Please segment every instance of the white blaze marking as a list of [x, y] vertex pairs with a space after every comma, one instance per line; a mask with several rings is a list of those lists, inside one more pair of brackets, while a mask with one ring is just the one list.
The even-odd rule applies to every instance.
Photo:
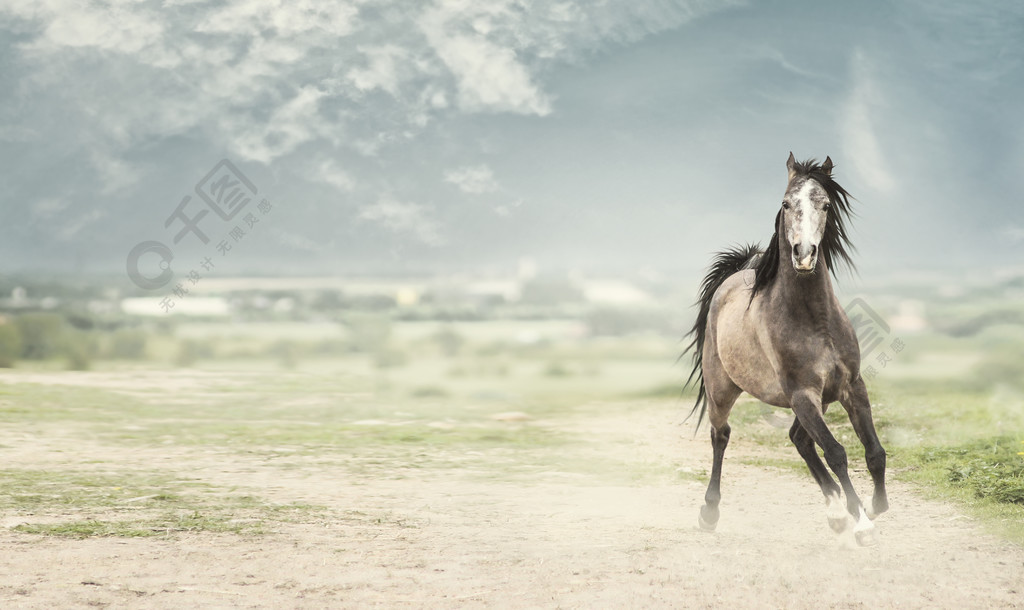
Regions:
[[[800, 209], [801, 209], [799, 241], [803, 244], [810, 245], [810, 241], [812, 237], [812, 216], [815, 211], [813, 203], [810, 194], [814, 184], [811, 180], [807, 180], [803, 185], [798, 196]], [[809, 255], [798, 262], [802, 265], [809, 265], [811, 256]], [[810, 248], [807, 248], [807, 252], [810, 252]]]

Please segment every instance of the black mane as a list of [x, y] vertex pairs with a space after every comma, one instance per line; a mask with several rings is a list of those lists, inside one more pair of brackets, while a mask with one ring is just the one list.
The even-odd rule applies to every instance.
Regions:
[[[850, 241], [846, 229], [846, 223], [852, 214], [849, 202], [849, 193], [832, 178], [829, 172], [813, 159], [797, 162], [794, 166], [795, 177], [806, 177], [814, 180], [823, 187], [827, 194], [832, 208], [827, 215], [825, 230], [819, 247], [828, 270], [835, 275], [836, 265], [840, 263], [850, 271], [855, 271], [855, 266], [851, 258], [851, 252], [856, 249]], [[768, 246], [755, 267], [755, 280], [752, 292], [752, 297], [770, 284], [777, 274], [779, 262], [779, 235], [782, 211], [780, 210], [775, 219], [775, 231]]]
[[696, 378], [698, 391], [696, 402], [690, 414], [691, 417], [699, 408], [698, 425], [703, 418], [707, 407], [706, 389], [702, 375], [702, 355], [706, 332], [707, 322], [713, 297], [726, 279], [740, 270], [749, 268], [756, 263], [759, 256], [761, 257], [759, 244], [749, 244], [747, 245], [737, 245], [716, 254], [709, 270], [702, 282], [697, 304], [699, 307], [697, 319], [687, 336], [693, 338], [680, 357], [692, 351], [693, 368], [684, 386], [689, 386]]

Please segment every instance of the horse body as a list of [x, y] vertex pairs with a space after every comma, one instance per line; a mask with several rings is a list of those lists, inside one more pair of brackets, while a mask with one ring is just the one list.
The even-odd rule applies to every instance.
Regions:
[[[788, 386], [819, 387], [825, 404], [838, 400], [842, 389], [847, 388], [860, 370], [860, 355], [853, 329], [826, 279], [827, 294], [817, 293], [817, 286], [810, 295], [799, 294], [775, 296], [750, 295], [754, 271], [744, 270], [730, 277], [721, 287], [709, 313], [709, 332], [704, 344], [705, 363], [717, 356], [726, 375], [735, 385], [763, 402], [777, 407], [792, 408]], [[812, 359], [805, 358], [810, 353], [817, 355]]]
[[[830, 273], [836, 261], [850, 262], [844, 220], [849, 211], [846, 191], [831, 179], [831, 159], [818, 166], [812, 161], [798, 163], [789, 155], [789, 181], [782, 209], [777, 216], [774, 236], [763, 254], [755, 246], [720, 252], [702, 286], [701, 309], [693, 329], [694, 371], [701, 383], [696, 405], [709, 415], [713, 453], [712, 471], [699, 522], [703, 529], [713, 530], [719, 519], [721, 465], [730, 434], [728, 418], [736, 398], [744, 391], [770, 405], [792, 409], [796, 417], [789, 434], [827, 500], [829, 522], [837, 532], [852, 526], [861, 544], [873, 540], [872, 518], [888, 508], [884, 481], [885, 453], [875, 434], [867, 392], [860, 374], [860, 353], [856, 335], [832, 288]], [[838, 401], [844, 406], [862, 443], [875, 487], [872, 508], [865, 510], [849, 479], [846, 452], [825, 425], [823, 415], [829, 404]], [[834, 480], [817, 454], [815, 443], [822, 448], [826, 462], [839, 481]], [[840, 490], [846, 496], [845, 511], [840, 501]]]

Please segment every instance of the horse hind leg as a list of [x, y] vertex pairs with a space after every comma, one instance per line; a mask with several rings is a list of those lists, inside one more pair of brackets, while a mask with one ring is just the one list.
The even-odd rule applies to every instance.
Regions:
[[719, 505], [721, 497], [720, 484], [725, 450], [729, 441], [731, 429], [728, 423], [728, 416], [741, 390], [730, 382], [721, 384], [714, 392], [709, 386], [707, 389], [709, 422], [711, 426], [711, 439], [713, 451], [713, 461], [711, 474], [703, 505], [698, 516], [698, 525], [702, 531], [714, 531], [720, 518]]

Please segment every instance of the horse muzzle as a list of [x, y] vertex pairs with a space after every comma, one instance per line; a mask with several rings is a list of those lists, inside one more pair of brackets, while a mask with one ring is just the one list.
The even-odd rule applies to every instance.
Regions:
[[817, 257], [817, 245], [796, 244], [793, 246], [792, 257], [793, 265], [798, 274], [807, 274], [812, 273], [815, 269]]

